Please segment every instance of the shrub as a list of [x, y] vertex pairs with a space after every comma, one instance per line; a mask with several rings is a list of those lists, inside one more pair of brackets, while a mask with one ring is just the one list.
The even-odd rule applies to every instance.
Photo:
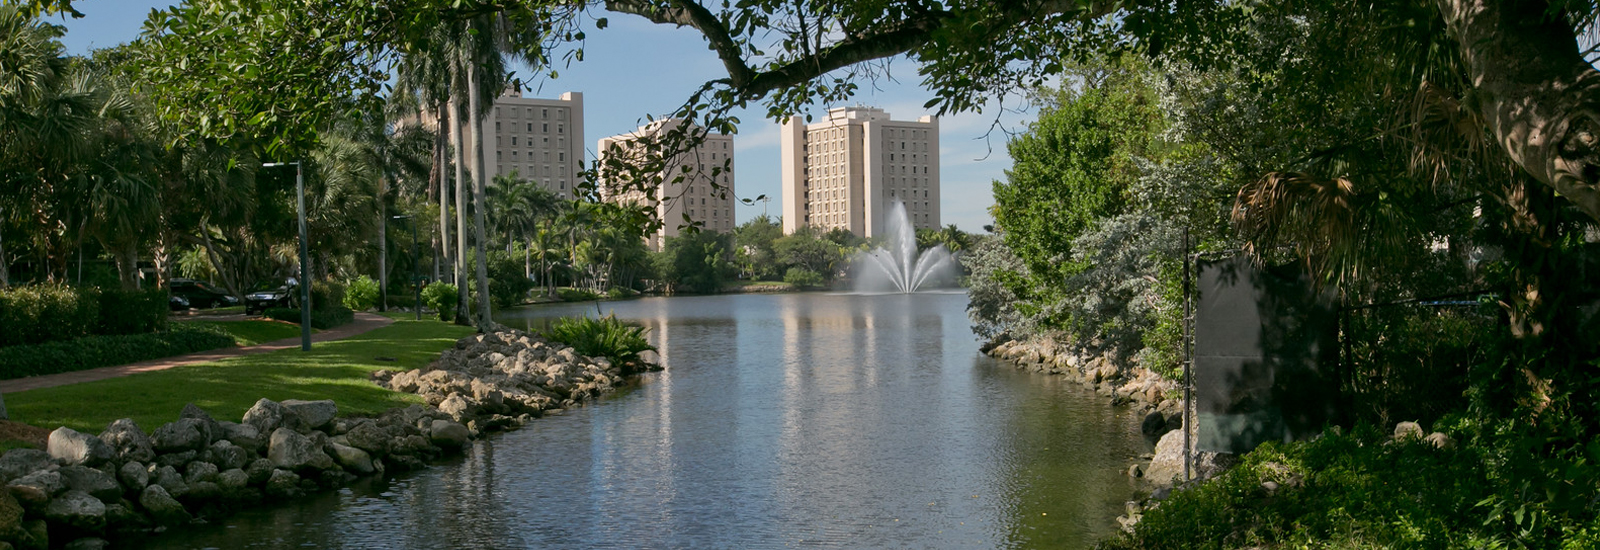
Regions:
[[618, 300], [636, 296], [640, 293], [631, 289], [619, 287], [613, 287], [607, 291], [605, 295], [608, 300]]
[[586, 290], [570, 288], [560, 288], [557, 295], [564, 301], [592, 301], [600, 299], [600, 295]]
[[100, 325], [100, 308], [97, 291], [78, 289], [62, 285], [37, 285], [11, 289], [0, 293], [0, 332], [0, 346], [31, 344], [79, 338], [93, 334]]
[[335, 282], [317, 281], [312, 284], [311, 292], [312, 306], [313, 311], [345, 308], [344, 304], [345, 290], [344, 285]]
[[153, 332], [166, 329], [170, 309], [168, 302], [169, 295], [167, 291], [161, 289], [139, 290], [104, 289], [100, 291], [98, 304], [99, 316], [97, 334], [108, 335], [136, 334]]
[[526, 300], [527, 294], [534, 286], [534, 282], [524, 274], [522, 261], [503, 252], [494, 251], [489, 254], [487, 263], [490, 289], [490, 300], [495, 308], [505, 308], [520, 305]]
[[[311, 324], [313, 328], [325, 330], [351, 323], [354, 319], [354, 312], [348, 308], [338, 307], [337, 308], [311, 311]], [[268, 318], [298, 324], [301, 320], [301, 313], [300, 309], [284, 308], [271, 308], [264, 311], [263, 315]]]
[[380, 298], [380, 288], [376, 281], [365, 275], [361, 275], [347, 283], [343, 299], [343, 306], [357, 312], [371, 309], [377, 305]]
[[[655, 350], [644, 336], [646, 331], [644, 327], [626, 323], [616, 319], [614, 314], [598, 318], [579, 317], [557, 319], [544, 334], [546, 338], [572, 346], [578, 353], [589, 356], [604, 356], [620, 365], [636, 365], [642, 352]], [[625, 366], [624, 371], [631, 371], [629, 367]]]
[[434, 282], [423, 289], [421, 295], [424, 305], [437, 312], [440, 320], [445, 321], [453, 320], [458, 300], [458, 288], [454, 285], [447, 284], [442, 282]]
[[139, 334], [92, 336], [71, 340], [0, 348], [0, 380], [76, 371], [125, 364], [226, 347], [235, 345], [234, 339], [219, 328], [176, 323], [166, 331]]
[[800, 267], [792, 267], [785, 273], [784, 282], [798, 288], [812, 288], [821, 286], [823, 283], [823, 276], [815, 271]]

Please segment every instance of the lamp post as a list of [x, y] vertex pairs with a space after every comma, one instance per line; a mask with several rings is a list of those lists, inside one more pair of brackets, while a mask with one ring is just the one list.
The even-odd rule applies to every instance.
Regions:
[[[418, 246], [417, 228], [415, 223], [410, 223], [413, 235], [413, 261], [412, 278], [414, 290], [414, 302], [415, 320], [421, 321], [420, 286], [418, 268], [420, 261], [420, 256]], [[400, 220], [410, 220], [412, 215], [396, 215], [391, 219]]]
[[311, 351], [310, 281], [307, 236], [308, 231], [306, 218], [305, 197], [303, 181], [303, 167], [300, 161], [293, 162], [263, 163], [262, 168], [269, 168], [294, 165], [296, 169], [296, 184], [299, 239], [299, 254], [301, 278], [299, 282], [301, 290], [301, 329], [302, 351]]

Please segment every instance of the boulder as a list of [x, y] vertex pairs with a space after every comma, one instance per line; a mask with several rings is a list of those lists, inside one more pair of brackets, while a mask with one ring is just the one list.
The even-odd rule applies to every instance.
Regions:
[[1394, 439], [1398, 441], [1409, 440], [1419, 440], [1424, 438], [1425, 433], [1417, 422], [1399, 422], [1394, 429]]
[[360, 449], [333, 442], [332, 446], [334, 457], [340, 466], [353, 473], [367, 475], [374, 473], [374, 469], [370, 455], [366, 452]]
[[98, 465], [114, 458], [115, 453], [110, 446], [96, 437], [81, 433], [63, 426], [58, 428], [49, 435], [47, 446], [48, 452], [51, 457], [65, 464], [82, 464], [92, 466]]
[[443, 420], [434, 420], [429, 431], [432, 444], [447, 448], [458, 448], [464, 446], [470, 441], [471, 435], [467, 427], [459, 423]]
[[186, 523], [190, 520], [190, 515], [180, 502], [175, 499], [166, 489], [159, 485], [150, 485], [141, 492], [139, 499], [139, 503], [150, 515], [153, 521], [159, 525], [170, 526]]
[[474, 406], [471, 401], [459, 394], [453, 394], [446, 398], [438, 407], [439, 411], [449, 415], [458, 422], [463, 420], [471, 416]]
[[218, 466], [211, 463], [199, 461], [195, 461], [190, 463], [187, 467], [185, 473], [184, 481], [192, 486], [197, 483], [204, 482], [214, 482], [219, 472]]
[[281, 403], [283, 408], [294, 413], [302, 420], [307, 429], [321, 429], [331, 424], [337, 415], [338, 409], [336, 403], [331, 400], [304, 401], [300, 400], [286, 400]]
[[104, 550], [109, 548], [109, 542], [100, 538], [88, 537], [75, 540], [64, 547], [64, 550]]
[[51, 523], [91, 532], [97, 532], [104, 528], [106, 507], [104, 503], [87, 493], [75, 490], [70, 490], [51, 500], [44, 510], [43, 517]]
[[273, 431], [269, 442], [268, 457], [276, 468], [297, 471], [307, 469], [323, 470], [333, 466], [333, 461], [312, 438], [302, 435], [286, 427], [281, 427]]
[[172, 453], [204, 450], [209, 443], [209, 435], [210, 429], [202, 419], [192, 418], [181, 418], [177, 420], [158, 427], [152, 436], [152, 443], [156, 450], [162, 453]]
[[207, 438], [207, 444], [223, 437], [222, 428], [220, 423], [202, 409], [201, 409], [193, 403], [187, 403], [180, 412], [180, 419], [192, 419], [199, 420], [204, 427], [203, 431]]
[[1180, 478], [1184, 475], [1183, 432], [1179, 430], [1174, 430], [1163, 435], [1156, 446], [1155, 454], [1150, 466], [1145, 473], [1145, 478], [1159, 486], [1172, 486], [1175, 478]]
[[65, 466], [59, 470], [64, 486], [69, 490], [80, 491], [91, 495], [108, 504], [118, 502], [123, 494], [123, 489], [113, 475], [99, 470], [80, 465]]
[[1442, 432], [1433, 432], [1423, 439], [1426, 443], [1433, 445], [1435, 448], [1447, 450], [1455, 447], [1455, 440]]
[[56, 495], [62, 492], [65, 488], [61, 475], [55, 471], [38, 471], [8, 483], [9, 492], [24, 504], [40, 506], [45, 504]]
[[221, 422], [220, 425], [223, 431], [223, 438], [235, 445], [249, 452], [258, 453], [263, 449], [265, 442], [261, 432], [254, 425], [246, 424], [239, 424], [228, 422]]
[[19, 548], [26, 550], [47, 550], [49, 547], [49, 525], [44, 519], [34, 519], [29, 521], [24, 522], [24, 529], [26, 533], [24, 537], [19, 538]]
[[272, 461], [262, 458], [251, 462], [245, 470], [249, 480], [249, 485], [260, 485], [266, 483], [271, 475], [274, 469]]
[[255, 403], [245, 414], [242, 419], [241, 424], [251, 425], [261, 434], [270, 434], [279, 427], [284, 425], [286, 410], [281, 404], [262, 398]]
[[48, 453], [39, 449], [13, 449], [0, 456], [0, 481], [8, 482], [28, 475], [38, 471], [54, 468], [56, 465]]
[[389, 436], [372, 421], [364, 421], [353, 426], [344, 436], [350, 446], [366, 451], [371, 454], [381, 456], [389, 452]]
[[215, 464], [220, 470], [243, 468], [249, 461], [249, 453], [242, 448], [225, 439], [214, 442], [205, 454], [203, 460]]
[[174, 467], [170, 466], [161, 466], [154, 470], [154, 475], [151, 481], [152, 485], [156, 485], [160, 486], [170, 495], [174, 497], [180, 497], [184, 496], [188, 493], [189, 489], [188, 485]]
[[125, 462], [129, 461], [148, 462], [154, 459], [155, 453], [152, 440], [132, 419], [125, 418], [113, 421], [98, 437], [114, 450], [118, 461]]
[[133, 504], [125, 499], [106, 505], [106, 524], [109, 532], [141, 530], [150, 527], [148, 519], [141, 513], [133, 509]]
[[266, 493], [271, 496], [282, 498], [287, 498], [295, 496], [299, 493], [299, 485], [300, 477], [294, 473], [283, 469], [274, 469], [271, 474], [265, 486]]
[[192, 500], [207, 500], [219, 497], [222, 493], [220, 485], [212, 481], [198, 481], [189, 485], [189, 491], [185, 498]]
[[199, 457], [199, 452], [193, 450], [181, 451], [183, 452], [160, 454], [153, 463], [158, 466], [162, 466], [181, 467], [194, 460]]
[[25, 532], [23, 527], [25, 511], [19, 502], [7, 491], [0, 491], [0, 539], [14, 540]]
[[1165, 416], [1160, 411], [1154, 411], [1146, 414], [1141, 424], [1141, 433], [1148, 437], [1156, 437], [1162, 435], [1165, 431], [1167, 424]]
[[142, 491], [149, 483], [149, 473], [145, 466], [138, 462], [127, 462], [118, 471], [118, 478], [121, 483], [131, 491]]
[[235, 468], [220, 472], [217, 477], [217, 483], [225, 490], [232, 490], [241, 489], [249, 485], [249, 475], [242, 469]]

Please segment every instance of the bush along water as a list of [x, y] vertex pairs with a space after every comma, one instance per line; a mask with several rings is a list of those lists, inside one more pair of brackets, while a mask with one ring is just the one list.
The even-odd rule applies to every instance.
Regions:
[[625, 372], [634, 372], [641, 363], [640, 355], [647, 351], [656, 351], [645, 338], [646, 328], [620, 321], [613, 315], [597, 318], [582, 317], [557, 319], [542, 335], [546, 338], [571, 345], [577, 352], [585, 355], [607, 357], [623, 365]]
[[365, 275], [362, 275], [347, 282], [343, 300], [344, 307], [356, 311], [364, 311], [374, 308], [378, 303], [381, 295], [378, 282]]
[[421, 292], [421, 297], [424, 305], [436, 312], [440, 321], [452, 321], [454, 317], [456, 306], [459, 298], [457, 286], [441, 282], [434, 282], [423, 288]]
[[83, 370], [131, 363], [233, 346], [235, 339], [217, 327], [174, 323], [167, 331], [149, 333], [117, 335], [91, 336], [68, 341], [49, 342], [38, 344], [0, 347], [0, 379], [10, 379]]

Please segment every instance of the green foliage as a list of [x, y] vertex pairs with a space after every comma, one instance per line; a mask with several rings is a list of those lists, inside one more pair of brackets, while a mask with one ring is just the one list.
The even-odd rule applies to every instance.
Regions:
[[501, 251], [491, 251], [488, 255], [488, 268], [491, 302], [495, 308], [505, 308], [520, 305], [526, 301], [528, 292], [534, 288], [534, 282], [524, 275], [522, 260]]
[[578, 353], [593, 357], [606, 357], [622, 366], [638, 364], [642, 352], [655, 350], [645, 337], [646, 328], [617, 320], [613, 314], [599, 318], [578, 317], [557, 319], [543, 335], [550, 340], [562, 342], [573, 347]]
[[844, 251], [839, 242], [819, 235], [814, 229], [806, 227], [775, 240], [772, 244], [779, 268], [787, 274], [788, 270], [798, 267], [821, 275], [825, 281], [831, 281], [840, 268], [845, 256]]
[[454, 285], [436, 281], [423, 288], [420, 294], [424, 305], [438, 313], [440, 321], [452, 321], [454, 316], [459, 296], [458, 288]]
[[681, 235], [667, 238], [662, 251], [655, 259], [656, 269], [662, 281], [675, 290], [706, 294], [719, 292], [727, 279], [732, 278], [734, 269], [732, 235], [707, 231], [688, 231]]
[[[324, 330], [348, 324], [354, 321], [354, 312], [342, 306], [326, 309], [313, 309], [310, 316], [312, 328]], [[281, 321], [298, 324], [301, 320], [301, 310], [288, 308], [269, 308], [262, 313], [264, 317]]]
[[319, 311], [345, 308], [345, 288], [343, 284], [330, 281], [317, 281], [312, 285], [311, 292], [312, 311]]
[[814, 288], [823, 286], [825, 282], [821, 274], [802, 267], [790, 267], [784, 277], [784, 282], [789, 284], [797, 288]]
[[99, 322], [96, 334], [111, 335], [147, 333], [162, 330], [167, 327], [170, 310], [167, 291], [160, 289], [139, 290], [99, 289], [98, 294]]
[[299, 337], [301, 333], [298, 326], [274, 321], [262, 320], [244, 320], [238, 321], [208, 322], [204, 321], [185, 321], [189, 325], [213, 327], [229, 335], [241, 346], [251, 346], [273, 341]]
[[100, 321], [98, 299], [91, 293], [63, 285], [37, 285], [0, 291], [0, 326], [6, 327], [0, 334], [0, 345], [32, 344], [78, 338], [93, 334]]
[[364, 274], [347, 282], [343, 302], [346, 308], [357, 311], [365, 311], [376, 306], [381, 296], [378, 282]]
[[72, 340], [13, 346], [0, 348], [0, 379], [10, 379], [91, 369], [119, 365], [226, 347], [236, 345], [233, 337], [215, 327], [192, 326], [184, 323], [178, 323], [161, 332], [83, 337]]
[[1487, 362], [1502, 339], [1497, 337], [1501, 330], [1494, 316], [1481, 314], [1474, 308], [1442, 308], [1419, 306], [1392, 306], [1352, 312], [1349, 316], [1349, 367], [1352, 371], [1344, 389], [1351, 397], [1354, 415], [1359, 419], [1383, 425], [1401, 421], [1433, 422], [1450, 412], [1460, 411], [1473, 367]]
[[777, 278], [780, 273], [773, 244], [783, 236], [781, 224], [776, 220], [765, 215], [760, 215], [736, 227], [733, 231], [738, 265], [743, 277], [755, 280], [771, 280]]
[[590, 291], [581, 289], [563, 287], [557, 290], [557, 295], [561, 300], [569, 302], [592, 301], [600, 300], [600, 295]]

